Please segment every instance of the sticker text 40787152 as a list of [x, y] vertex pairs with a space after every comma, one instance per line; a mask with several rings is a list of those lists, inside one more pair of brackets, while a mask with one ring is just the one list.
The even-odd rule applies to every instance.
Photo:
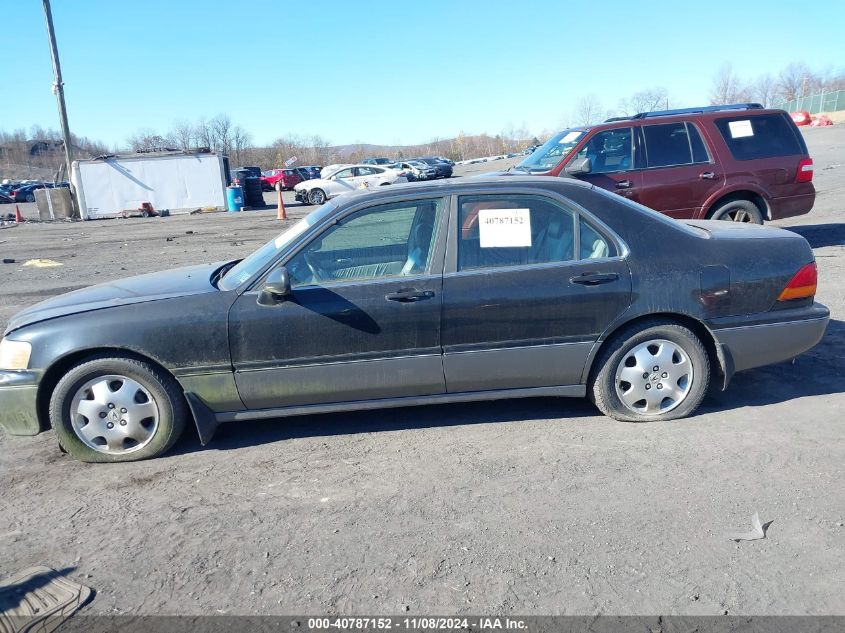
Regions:
[[479, 226], [480, 247], [485, 248], [508, 247], [530, 247], [532, 243], [531, 234], [530, 209], [481, 209], [478, 214]]

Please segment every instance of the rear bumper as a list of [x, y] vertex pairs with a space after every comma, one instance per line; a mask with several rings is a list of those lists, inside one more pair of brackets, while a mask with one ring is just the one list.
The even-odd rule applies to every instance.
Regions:
[[36, 406], [40, 373], [25, 371], [0, 371], [0, 427], [12, 435], [35, 435], [40, 432]]
[[808, 183], [813, 191], [795, 196], [773, 198], [769, 202], [769, 210], [771, 215], [771, 219], [774, 220], [807, 214], [813, 207], [815, 199], [815, 191], [811, 184]]
[[810, 307], [794, 311], [777, 311], [759, 315], [747, 324], [737, 324], [730, 327], [718, 328], [716, 323], [711, 323], [712, 332], [724, 355], [727, 378], [735, 372], [776, 363], [792, 359], [814, 347], [823, 337], [829, 321], [829, 310], [821, 304], [814, 304]]

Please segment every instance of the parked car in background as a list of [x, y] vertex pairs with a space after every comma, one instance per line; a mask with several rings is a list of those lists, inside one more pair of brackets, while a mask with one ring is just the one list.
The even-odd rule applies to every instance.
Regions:
[[448, 178], [452, 176], [453, 172], [452, 164], [446, 163], [435, 157], [414, 158], [413, 160], [423, 162], [431, 166], [435, 167], [438, 178]]
[[764, 109], [760, 104], [749, 103], [643, 113], [591, 126], [567, 129], [554, 136], [507, 173], [573, 177], [611, 191], [675, 218], [704, 218], [761, 224], [765, 221], [807, 214], [814, 204], [813, 163], [801, 133], [788, 114], [781, 110]]
[[344, 167], [351, 166], [351, 164], [333, 164], [326, 166], [321, 169], [319, 177], [324, 178], [330, 175], [338, 170], [339, 168]]
[[407, 177], [403, 172], [375, 165], [361, 165], [342, 166], [319, 179], [315, 179], [302, 182], [295, 186], [296, 200], [308, 204], [319, 205], [339, 195], [360, 189], [374, 189], [378, 187], [400, 182], [408, 182]]
[[10, 192], [9, 197], [16, 203], [30, 202], [35, 202], [35, 191], [38, 189], [44, 189], [52, 186], [45, 183], [35, 183], [33, 184], [26, 184], [14, 189]]
[[321, 167], [317, 166], [301, 166], [295, 168], [299, 174], [302, 180], [308, 180], [320, 177]]
[[5, 204], [12, 203], [13, 199], [9, 196], [4, 193], [0, 192], [0, 204]]
[[361, 161], [361, 164], [368, 164], [375, 165], [388, 166], [394, 163], [394, 161], [388, 158], [384, 157], [378, 157], [376, 158], [367, 158]]
[[261, 179], [262, 187], [265, 191], [269, 191], [275, 189], [277, 183], [281, 183], [282, 190], [292, 190], [294, 186], [304, 179], [297, 170], [292, 168], [286, 168], [284, 169], [274, 169], [263, 172]]
[[[220, 423], [345, 411], [394, 407], [540, 396], [589, 397], [600, 411], [615, 420], [637, 422], [675, 420], [694, 414], [711, 385], [726, 390], [735, 372], [792, 359], [815, 346], [826, 332], [830, 311], [814, 301], [817, 279], [812, 248], [802, 236], [786, 230], [703, 221], [675, 222], [632, 201], [570, 179], [521, 177], [421, 183], [349, 195], [322, 206], [244, 259], [172, 270], [113, 281], [46, 300], [12, 316], [0, 344], [0, 423], [10, 434], [31, 435], [52, 427], [62, 447], [75, 459], [90, 462], [124, 462], [159, 456], [170, 449], [191, 422], [202, 443], [207, 445]], [[753, 381], [746, 381], [733, 401], [754, 400]]]
[[454, 161], [448, 158], [441, 156], [435, 156], [434, 158], [440, 161], [448, 164], [453, 166], [454, 168], [455, 163]]
[[414, 181], [431, 180], [437, 178], [437, 171], [436, 167], [422, 161], [411, 160], [409, 161], [402, 161], [395, 163], [396, 168], [405, 172], [409, 181]]
[[239, 167], [232, 171], [242, 172], [246, 172], [246, 175], [249, 177], [261, 178], [262, 174], [260, 167], [254, 166], [249, 166], [245, 167]]

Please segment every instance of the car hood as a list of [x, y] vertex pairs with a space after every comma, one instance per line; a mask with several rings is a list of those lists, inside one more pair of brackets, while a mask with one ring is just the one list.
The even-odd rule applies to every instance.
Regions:
[[198, 265], [121, 279], [70, 292], [38, 303], [16, 314], [10, 321], [6, 329], [5, 334], [34, 323], [63, 316], [105, 308], [218, 291], [211, 281], [212, 274], [226, 262], [219, 262], [214, 264]]

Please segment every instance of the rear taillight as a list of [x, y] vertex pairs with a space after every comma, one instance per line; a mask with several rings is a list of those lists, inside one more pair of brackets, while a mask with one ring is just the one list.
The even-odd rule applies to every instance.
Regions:
[[797, 169], [796, 178], [796, 183], [811, 182], [813, 178], [813, 161], [811, 157], [800, 161]]
[[815, 262], [804, 266], [796, 273], [778, 297], [778, 301], [786, 301], [814, 296], [817, 288], [817, 268]]

